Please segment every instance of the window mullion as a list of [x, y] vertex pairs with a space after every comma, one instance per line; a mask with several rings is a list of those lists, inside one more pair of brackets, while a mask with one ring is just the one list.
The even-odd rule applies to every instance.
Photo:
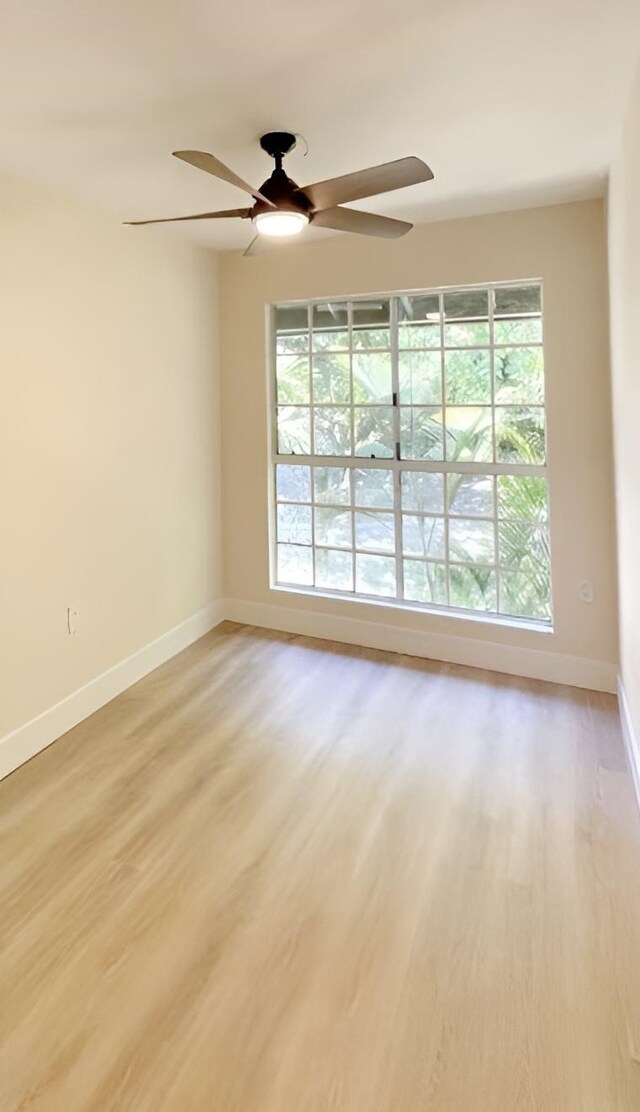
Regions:
[[312, 306], [308, 305], [308, 345], [309, 353], [308, 357], [309, 361], [309, 408], [310, 430], [310, 453], [312, 457], [315, 455], [315, 430], [314, 407], [313, 372], [313, 329]]
[[[502, 463], [495, 465], [486, 461], [454, 461], [450, 463], [439, 461], [406, 459], [400, 461], [403, 468], [413, 471], [420, 471], [436, 473], [459, 473], [497, 475], [547, 476], [547, 468], [545, 464], [522, 464]], [[309, 464], [319, 466], [341, 466], [355, 468], [365, 468], [393, 469], [394, 460], [390, 457], [349, 457], [322, 455], [316, 456], [286, 453], [281, 455], [276, 452], [273, 457], [275, 462], [286, 464]]]
[[[444, 462], [447, 456], [446, 435], [446, 404], [445, 356], [444, 333], [444, 301], [443, 294], [439, 293], [439, 302], [440, 351], [441, 359], [441, 382], [442, 424], [442, 453]], [[449, 544], [449, 518], [448, 495], [449, 488], [446, 467], [443, 471], [443, 514], [445, 565], [445, 584], [447, 605], [450, 605], [450, 567]]]
[[350, 407], [350, 455], [355, 458], [356, 451], [355, 436], [355, 408], [354, 393], [353, 370], [353, 307], [350, 301], [347, 306], [347, 316], [349, 368], [349, 375], [350, 393], [349, 397]]
[[390, 326], [392, 383], [394, 456], [393, 464], [394, 518], [396, 574], [396, 597], [404, 600], [404, 573], [402, 555], [401, 475], [399, 456], [400, 430], [399, 387], [399, 372], [397, 299], [393, 296], [390, 300]]
[[[497, 464], [496, 420], [495, 385], [495, 360], [494, 337], [494, 307], [495, 293], [494, 289], [490, 287], [488, 300], [490, 355], [490, 372], [492, 431], [492, 449], [493, 463]], [[494, 513], [493, 522], [494, 544], [494, 562], [496, 585], [496, 611], [500, 613], [500, 578], [498, 561], [499, 548], [498, 525], [498, 485], [497, 474], [493, 475], [493, 501]]]
[[[313, 354], [313, 309], [309, 303], [307, 320], [308, 326], [308, 353], [309, 365], [310, 439], [311, 457], [315, 457], [315, 430], [314, 409]], [[316, 513], [315, 500], [315, 476], [314, 467], [310, 465], [311, 528], [312, 566], [313, 585], [316, 586], [316, 556], [315, 533], [315, 517]]]
[[268, 426], [271, 444], [271, 461], [272, 479], [269, 491], [272, 501], [270, 508], [269, 538], [271, 559], [270, 576], [270, 585], [277, 583], [278, 573], [277, 485], [277, 462], [279, 449], [278, 430], [278, 392], [277, 369], [277, 345], [276, 308], [272, 305], [268, 314], [269, 338], [269, 351], [268, 364], [269, 368], [268, 399], [270, 407]]
[[353, 305], [349, 301], [347, 310], [348, 343], [349, 347], [350, 425], [352, 464], [349, 471], [350, 512], [351, 524], [351, 546], [352, 582], [354, 595], [357, 594], [356, 581], [356, 551], [355, 506], [355, 489], [356, 485], [355, 474], [356, 445], [355, 438], [356, 433], [355, 414], [355, 399], [353, 369]]

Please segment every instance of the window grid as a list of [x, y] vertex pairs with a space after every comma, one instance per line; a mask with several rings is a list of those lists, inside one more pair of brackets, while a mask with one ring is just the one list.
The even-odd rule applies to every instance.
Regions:
[[[399, 356], [397, 300], [391, 297], [390, 308], [391, 368], [392, 372], [393, 432], [394, 459], [398, 460], [401, 435], [400, 410], [399, 404], [400, 398]], [[401, 489], [400, 491], [401, 473], [398, 466], [393, 471], [394, 516], [395, 530], [396, 586], [396, 597], [400, 600], [404, 599], [404, 569], [402, 545]]]
[[[491, 392], [492, 418], [492, 459], [497, 461], [496, 423], [495, 418], [495, 360], [494, 337], [494, 296], [490, 295], [488, 299], [489, 325]], [[494, 526], [494, 557], [497, 565], [499, 558], [499, 545], [498, 510], [498, 488], [497, 477], [494, 475], [492, 483], [493, 502], [494, 512], [493, 516]], [[496, 610], [500, 612], [501, 599], [500, 594], [500, 583], [501, 577], [497, 568], [495, 572], [496, 592]]]
[[[389, 408], [387, 401], [376, 398], [364, 403], [356, 401], [354, 390], [354, 355], [366, 349], [356, 346], [354, 332], [354, 304], [365, 299], [351, 299], [347, 304], [348, 349], [338, 349], [349, 357], [349, 403], [331, 402], [323, 404], [349, 410], [350, 455], [315, 455], [315, 411], [323, 405], [316, 400], [315, 357], [319, 354], [336, 354], [337, 350], [317, 349], [314, 342], [313, 315], [315, 301], [307, 306], [308, 365], [309, 381], [310, 455], [278, 452], [277, 404], [280, 400], [277, 385], [273, 411], [274, 463], [308, 466], [311, 485], [310, 504], [274, 498], [274, 505], [310, 505], [311, 520], [312, 589], [321, 593], [390, 600], [388, 594], [370, 594], [358, 589], [358, 555], [383, 555], [381, 550], [357, 543], [357, 513], [376, 509], [356, 506], [356, 470], [389, 470], [392, 476], [393, 508], [379, 506], [379, 512], [394, 513], [394, 526], [395, 599], [406, 605], [404, 583], [404, 563], [407, 559], [443, 567], [446, 603], [410, 601], [417, 608], [453, 610], [451, 595], [451, 568], [486, 569], [495, 579], [496, 604], [481, 614], [520, 617], [503, 613], [501, 596], [501, 571], [513, 567], [502, 562], [500, 527], [503, 522], [498, 499], [498, 479], [499, 475], [547, 477], [545, 463], [507, 463], [498, 461], [496, 410], [538, 409], [544, 417], [544, 402], [536, 407], [532, 402], [508, 405], [496, 403], [496, 350], [541, 347], [544, 339], [495, 343], [494, 320], [494, 292], [500, 285], [477, 287], [488, 293], [488, 343], [445, 346], [446, 319], [443, 309], [444, 293], [465, 291], [437, 291], [439, 300], [440, 403], [443, 459], [400, 459], [402, 403], [409, 412], [427, 403], [416, 403], [412, 392], [409, 405], [401, 393], [399, 364], [400, 342], [397, 295], [385, 295], [378, 299], [389, 305], [388, 327], [391, 347], [370, 349], [377, 355], [389, 354], [391, 371], [393, 457], [356, 455], [356, 417], [360, 406], [368, 409]], [[488, 351], [489, 357], [492, 460], [451, 460], [447, 432], [447, 409], [453, 405], [476, 410], [481, 405], [448, 400], [445, 357], [449, 351], [477, 352]], [[449, 513], [449, 474], [468, 474], [491, 477], [493, 516], [467, 513], [465, 521], [493, 522], [493, 561], [451, 559], [450, 520], [464, 516]], [[317, 540], [316, 508], [334, 509], [350, 514], [352, 589], [318, 587], [317, 552], [350, 551]], [[433, 473], [442, 475], [442, 515], [407, 510], [402, 503], [401, 486], [403, 473]], [[441, 519], [444, 532], [444, 557], [404, 553], [403, 527], [406, 516]], [[349, 505], [316, 501], [315, 470], [331, 466], [348, 470]], [[276, 584], [293, 588], [310, 586], [277, 578]], [[541, 286], [538, 282], [509, 283], [510, 287]], [[541, 528], [528, 518], [522, 520], [531, 531]], [[411, 352], [437, 351], [426, 345], [419, 349], [412, 345]], [[521, 617], [548, 625], [550, 618]], [[534, 316], [523, 312], [510, 314], [512, 318]], [[345, 301], [333, 303], [344, 309]], [[520, 519], [509, 518], [512, 526]]]
[[[446, 355], [444, 325], [444, 315], [442, 311], [443, 301], [443, 295], [440, 294], [439, 301], [440, 315], [439, 324], [440, 346], [442, 417], [443, 439], [443, 458], [446, 459], [447, 454], [446, 447], [447, 443], [446, 400], [445, 359]], [[446, 605], [451, 606], [451, 562], [449, 557], [450, 545], [447, 478], [443, 474], [443, 501], [444, 523], [445, 565], [445, 583]]]

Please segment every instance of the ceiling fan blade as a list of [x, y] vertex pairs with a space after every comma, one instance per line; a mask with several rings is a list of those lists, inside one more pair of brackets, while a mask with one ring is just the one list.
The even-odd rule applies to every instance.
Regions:
[[242, 208], [184, 216], [173, 218], [164, 218], [136, 221], [128, 221], [123, 223], [131, 226], [171, 222], [237, 217], [242, 218], [248, 218], [251, 212], [251, 208]]
[[174, 156], [206, 172], [239, 188], [248, 193], [258, 200], [265, 202], [271, 207], [275, 207], [271, 201], [238, 176], [229, 168], [214, 156], [205, 152], [187, 150], [173, 152]]
[[339, 231], [343, 231], [389, 239], [399, 238], [411, 230], [413, 226], [411, 223], [375, 214], [339, 207], [332, 207], [315, 213], [312, 218], [313, 225]]
[[433, 179], [433, 172], [424, 162], [416, 157], [407, 157], [398, 160], [303, 187], [302, 191], [309, 199], [315, 209], [331, 208], [337, 205], [391, 191], [425, 181]]

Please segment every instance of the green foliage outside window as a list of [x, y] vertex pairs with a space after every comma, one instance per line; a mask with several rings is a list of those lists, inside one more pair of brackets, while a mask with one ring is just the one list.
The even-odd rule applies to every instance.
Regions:
[[277, 581], [333, 590], [549, 621], [551, 612], [541, 300], [539, 285], [507, 286], [281, 308], [276, 311]]

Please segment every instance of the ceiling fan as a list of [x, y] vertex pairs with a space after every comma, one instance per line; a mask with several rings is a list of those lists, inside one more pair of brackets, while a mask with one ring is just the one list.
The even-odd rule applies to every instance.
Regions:
[[282, 166], [283, 158], [295, 147], [296, 135], [286, 132], [270, 132], [260, 137], [260, 147], [275, 160], [275, 169], [259, 190], [255, 189], [211, 154], [191, 150], [173, 152], [176, 157], [241, 189], [254, 198], [254, 204], [250, 207], [171, 218], [126, 222], [133, 225], [192, 220], [203, 220], [236, 217], [251, 220], [257, 233], [244, 254], [253, 254], [263, 245], [262, 237], [285, 237], [299, 234], [310, 224], [329, 229], [392, 239], [406, 234], [414, 226], [409, 222], [341, 207], [346, 203], [430, 180], [435, 176], [430, 168], [417, 157], [408, 157], [302, 187], [288, 177]]

